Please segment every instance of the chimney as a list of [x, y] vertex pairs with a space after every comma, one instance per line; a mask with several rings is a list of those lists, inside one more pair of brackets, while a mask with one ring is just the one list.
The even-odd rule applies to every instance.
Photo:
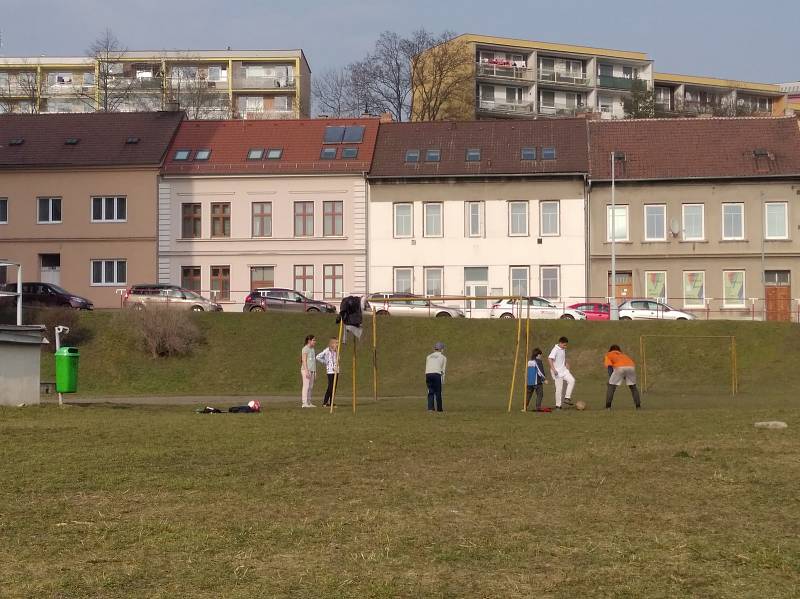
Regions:
[[393, 117], [391, 113], [387, 111], [387, 112], [382, 113], [380, 116], [380, 123], [390, 123], [394, 121]]
[[170, 100], [165, 103], [165, 111], [172, 112], [177, 112], [181, 110], [179, 102], [174, 100]]

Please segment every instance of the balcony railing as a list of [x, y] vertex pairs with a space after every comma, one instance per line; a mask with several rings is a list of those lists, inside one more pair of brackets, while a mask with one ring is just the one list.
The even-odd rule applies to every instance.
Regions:
[[162, 86], [162, 79], [159, 77], [123, 77], [110, 77], [108, 80], [109, 86], [115, 89], [148, 90], [149, 91], [161, 90]]
[[233, 80], [233, 85], [234, 89], [295, 89], [295, 81], [294, 77], [253, 77], [235, 76]]
[[635, 79], [629, 78], [604, 75], [598, 76], [599, 87], [606, 88], [624, 90], [632, 90]]
[[47, 95], [71, 95], [90, 93], [94, 88], [94, 84], [86, 84], [79, 82], [73, 83], [63, 83], [47, 84], [44, 88], [44, 93]]
[[477, 63], [476, 68], [478, 77], [484, 77], [508, 79], [523, 81], [534, 81], [534, 70], [524, 67], [519, 67], [511, 65], [502, 65], [490, 63]]
[[480, 110], [497, 113], [509, 114], [532, 115], [534, 112], [534, 106], [533, 102], [523, 103], [507, 103], [488, 100], [480, 100], [478, 106]]
[[583, 73], [579, 74], [575, 73], [570, 73], [558, 71], [554, 71], [540, 70], [538, 76], [539, 82], [546, 82], [579, 86], [591, 86], [591, 81], [587, 74]]
[[295, 114], [294, 110], [290, 108], [291, 109], [250, 111], [246, 110], [240, 110], [239, 113], [241, 118], [249, 120], [293, 119]]
[[561, 106], [539, 106], [539, 114], [550, 116], [573, 116], [587, 112], [588, 108], [584, 106], [571, 107]]

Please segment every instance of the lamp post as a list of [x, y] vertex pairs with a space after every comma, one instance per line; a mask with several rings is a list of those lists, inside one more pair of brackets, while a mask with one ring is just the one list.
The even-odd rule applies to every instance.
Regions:
[[611, 281], [610, 285], [611, 289], [610, 298], [610, 320], [619, 320], [619, 312], [616, 295], [616, 212], [615, 189], [615, 179], [616, 163], [625, 161], [626, 157], [624, 152], [611, 151], [610, 155], [611, 163], [611, 205], [612, 209], [611, 218]]

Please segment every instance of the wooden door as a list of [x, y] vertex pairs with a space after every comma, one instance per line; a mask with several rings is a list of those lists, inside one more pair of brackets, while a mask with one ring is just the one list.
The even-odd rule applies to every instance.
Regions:
[[791, 288], [788, 286], [765, 286], [766, 300], [766, 319], [769, 321], [789, 321], [791, 318]]
[[632, 272], [622, 272], [616, 271], [616, 283], [612, 287], [611, 278], [611, 273], [609, 273], [608, 278], [609, 283], [608, 288], [608, 296], [612, 297], [612, 288], [618, 303], [631, 299], [633, 296], [633, 287]]

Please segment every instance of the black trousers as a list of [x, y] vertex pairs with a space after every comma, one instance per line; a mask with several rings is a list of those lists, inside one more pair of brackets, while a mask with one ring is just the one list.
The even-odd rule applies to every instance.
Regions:
[[[607, 385], [606, 404], [606, 408], [610, 409], [612, 405], [613, 400], [617, 386], [615, 385], [609, 384]], [[629, 388], [636, 408], [641, 408], [641, 403], [640, 394], [637, 385], [630, 385]]]
[[532, 395], [535, 393], [536, 397], [535, 408], [537, 410], [541, 409], [541, 405], [543, 400], [543, 384], [537, 385], [527, 385], [527, 393], [525, 405], [525, 409], [527, 410], [529, 406]]
[[327, 373], [327, 387], [323, 399], [323, 406], [330, 406], [331, 401], [334, 393], [334, 386], [335, 374]]
[[438, 373], [430, 373], [426, 375], [426, 383], [428, 390], [427, 403], [429, 411], [433, 411], [435, 406], [436, 411], [443, 412], [442, 385], [442, 375]]

